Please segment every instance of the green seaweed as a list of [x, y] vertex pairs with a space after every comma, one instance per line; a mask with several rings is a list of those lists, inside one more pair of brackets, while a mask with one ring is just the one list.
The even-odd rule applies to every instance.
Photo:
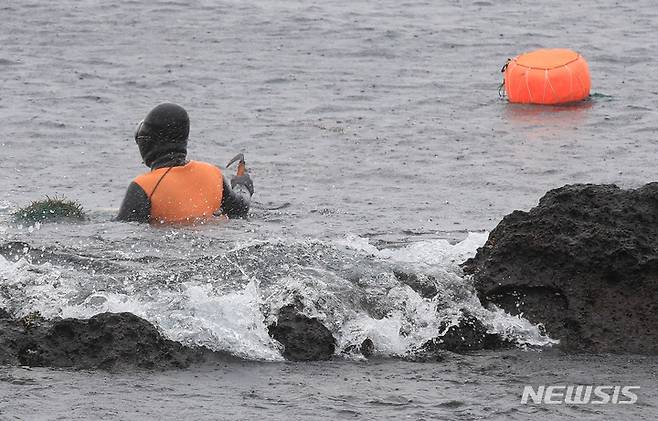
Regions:
[[81, 221], [87, 219], [84, 210], [80, 204], [74, 201], [68, 200], [64, 198], [46, 196], [45, 200], [34, 201], [29, 205], [14, 212], [13, 215], [14, 220], [19, 223], [40, 223], [62, 221]]
[[19, 321], [25, 329], [30, 329], [35, 327], [43, 323], [46, 319], [38, 312], [32, 312], [19, 319]]

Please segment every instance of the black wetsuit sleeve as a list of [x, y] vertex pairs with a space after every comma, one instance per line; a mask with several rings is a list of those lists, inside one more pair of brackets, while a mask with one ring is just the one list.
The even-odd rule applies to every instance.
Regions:
[[222, 213], [230, 218], [243, 218], [247, 216], [250, 205], [250, 198], [247, 194], [243, 195], [237, 192], [232, 189], [229, 182], [224, 177], [223, 182], [223, 193], [221, 205]]
[[150, 217], [151, 205], [147, 195], [141, 187], [133, 181], [129, 186], [119, 211], [117, 218], [118, 221], [124, 221], [128, 222], [132, 221], [137, 222], [148, 222]]

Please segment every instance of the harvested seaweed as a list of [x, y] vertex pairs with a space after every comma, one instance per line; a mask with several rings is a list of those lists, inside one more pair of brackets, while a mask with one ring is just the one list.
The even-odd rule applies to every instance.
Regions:
[[14, 221], [18, 223], [29, 223], [27, 224], [62, 221], [81, 221], [87, 219], [84, 210], [80, 204], [74, 201], [68, 200], [64, 198], [54, 197], [53, 198], [46, 196], [45, 200], [34, 201], [29, 205], [14, 212], [13, 215]]

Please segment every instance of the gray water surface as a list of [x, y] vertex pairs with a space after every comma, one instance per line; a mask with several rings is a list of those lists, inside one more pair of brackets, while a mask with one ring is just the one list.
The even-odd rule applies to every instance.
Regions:
[[[299, 363], [244, 363], [200, 368], [165, 374], [142, 372], [122, 374], [13, 368], [0, 370], [0, 404], [7, 419], [60, 419], [75, 420], [98, 419], [231, 419], [250, 420], [380, 419], [447, 420], [496, 419], [522, 420], [533, 419], [572, 419], [597, 420], [602, 419], [655, 420], [657, 395], [655, 389], [658, 365], [655, 358], [619, 356], [567, 356], [551, 353], [514, 352], [485, 353], [462, 357], [456, 356], [442, 363], [421, 364], [391, 361]], [[639, 385], [637, 405], [544, 405], [520, 403], [524, 384], [604, 384], [609, 383]]]
[[[75, 198], [91, 209], [117, 208], [128, 183], [144, 170], [132, 138], [134, 126], [159, 101], [175, 101], [186, 107], [191, 117], [190, 157], [224, 164], [238, 151], [244, 151], [255, 179], [258, 203], [271, 204], [293, 203], [280, 222], [253, 221], [258, 230], [332, 237], [345, 232], [404, 237], [404, 233], [491, 229], [505, 213], [530, 207], [549, 189], [573, 182], [617, 183], [635, 187], [653, 179], [657, 140], [658, 77], [656, 65], [658, 10], [652, 1], [513, 2], [429, 1], [214, 1], [186, 2], [88, 1], [29, 1], [3, 6], [0, 26], [2, 93], [0, 100], [2, 164], [0, 182], [2, 199], [15, 206], [54, 192]], [[566, 47], [581, 52], [590, 64], [594, 97], [591, 103], [569, 110], [510, 105], [498, 99], [499, 70], [508, 57], [539, 47]]]
[[[514, 351], [501, 353], [485, 353], [462, 357], [456, 356], [442, 363], [422, 364], [391, 361], [299, 363], [249, 363], [204, 367], [173, 373], [122, 373], [74, 372], [43, 369], [0, 369], [0, 400], [6, 419], [59, 419], [76, 420], [99, 419], [219, 419], [251, 420], [382, 419], [444, 420], [501, 419], [517, 420], [538, 419], [596, 419], [655, 420], [657, 395], [655, 388], [658, 365], [655, 358], [620, 356], [566, 356], [548, 352], [539, 354]], [[522, 387], [527, 384], [630, 384], [639, 386], [637, 403], [633, 405], [557, 405], [521, 404]]]
[[[253, 362], [156, 374], [1, 368], [0, 415], [3, 419], [322, 419], [326, 418], [497, 419], [656, 419], [656, 357], [572, 356], [526, 352], [459, 357], [437, 364], [407, 364], [389, 359], [435, 333], [436, 320], [467, 304], [491, 327], [507, 331], [520, 340], [539, 340], [529, 326], [478, 307], [457, 265], [472, 253], [503, 216], [515, 209], [530, 209], [547, 190], [569, 183], [614, 183], [631, 188], [655, 180], [655, 159], [658, 148], [657, 6], [651, 1], [352, 1], [137, 1], [38, 1], [0, 4], [0, 241], [23, 241], [46, 257], [29, 252], [15, 261], [0, 260], [1, 304], [16, 314], [37, 310], [52, 316], [87, 316], [102, 311], [132, 311], [152, 321], [171, 338], [231, 351], [250, 358], [276, 360], [280, 355], [264, 331], [269, 309], [301, 295], [346, 343], [373, 335], [381, 361], [301, 364]], [[237, 152], [244, 151], [257, 189], [251, 219], [189, 228], [155, 228], [112, 222], [129, 181], [144, 170], [132, 137], [135, 125], [157, 102], [179, 102], [191, 115], [190, 157], [223, 165]], [[569, 47], [583, 54], [590, 66], [593, 96], [589, 101], [573, 107], [535, 107], [512, 105], [498, 98], [500, 69], [508, 57], [540, 47]], [[521, 387], [525, 384], [637, 384], [643, 387], [637, 406], [520, 406]], [[47, 194], [80, 200], [91, 219], [80, 225], [17, 226], [9, 221], [11, 211]], [[433, 300], [422, 300], [391, 277], [399, 269], [437, 277], [442, 292]], [[371, 308], [353, 308], [348, 297], [368, 298]], [[330, 297], [320, 306], [316, 298]]]

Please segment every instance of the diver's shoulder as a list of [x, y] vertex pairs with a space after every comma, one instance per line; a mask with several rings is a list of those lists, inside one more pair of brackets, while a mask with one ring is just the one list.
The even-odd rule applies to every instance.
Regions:
[[202, 168], [216, 170], [221, 171], [220, 167], [216, 165], [204, 161], [194, 160], [190, 160], [187, 165], [197, 166], [195, 167]]

